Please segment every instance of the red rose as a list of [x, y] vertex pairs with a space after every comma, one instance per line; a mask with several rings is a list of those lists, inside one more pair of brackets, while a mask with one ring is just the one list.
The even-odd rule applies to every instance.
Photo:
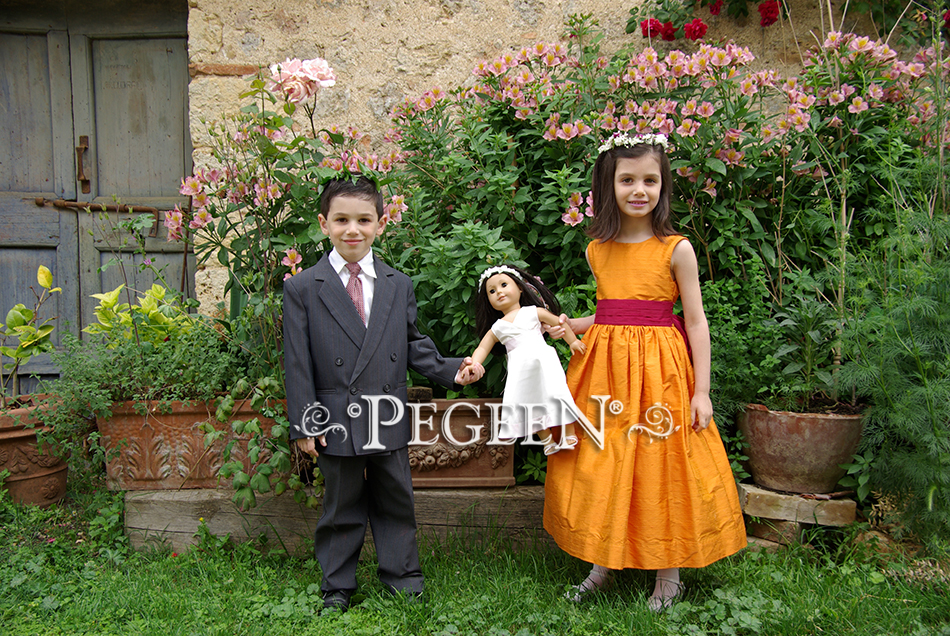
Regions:
[[763, 27], [767, 27], [773, 24], [778, 20], [779, 14], [779, 6], [777, 0], [767, 0], [758, 5], [758, 10], [761, 16], [760, 25]]
[[641, 22], [641, 28], [642, 36], [653, 38], [658, 37], [661, 33], [662, 25], [655, 17]]
[[676, 39], [676, 34], [677, 28], [673, 26], [673, 22], [667, 22], [662, 25], [662, 29], [661, 34], [663, 40], [668, 41], [672, 41]]
[[716, 0], [716, 2], [709, 6], [709, 10], [711, 15], [716, 16], [720, 15], [723, 7], [723, 0]]
[[946, 28], [950, 28], [950, 9], [948, 9], [943, 16], [943, 19], [945, 23], [944, 25]]
[[707, 31], [707, 26], [700, 18], [696, 18], [683, 26], [684, 34], [687, 39], [693, 40], [697, 40], [703, 37]]

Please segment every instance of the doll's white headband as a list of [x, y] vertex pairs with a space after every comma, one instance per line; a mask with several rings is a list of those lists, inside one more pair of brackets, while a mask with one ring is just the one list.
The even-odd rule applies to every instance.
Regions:
[[487, 268], [481, 275], [479, 281], [478, 288], [481, 289], [484, 283], [491, 277], [497, 274], [503, 273], [508, 274], [524, 282], [521, 276], [517, 271], [510, 267], [505, 265], [504, 265]]
[[628, 135], [624, 132], [617, 132], [607, 139], [598, 149], [598, 154], [603, 153], [619, 146], [631, 147], [640, 144], [661, 146], [665, 151], [668, 147], [668, 140], [666, 135], [660, 134], [641, 134], [632, 136]]

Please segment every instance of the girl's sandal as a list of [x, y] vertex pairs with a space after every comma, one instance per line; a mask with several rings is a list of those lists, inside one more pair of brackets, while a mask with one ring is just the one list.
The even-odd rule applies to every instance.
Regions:
[[657, 613], [663, 612], [673, 606], [678, 599], [683, 596], [685, 590], [685, 586], [682, 582], [662, 577], [657, 577], [657, 581], [666, 584], [674, 586], [675, 592], [670, 595], [650, 596], [647, 601], [648, 607], [653, 611]]
[[596, 592], [609, 589], [613, 583], [614, 579], [614, 571], [609, 570], [607, 574], [602, 576], [599, 581], [595, 581], [593, 571], [580, 585], [571, 585], [564, 597], [571, 602], [576, 603], [580, 603], [589, 598]]

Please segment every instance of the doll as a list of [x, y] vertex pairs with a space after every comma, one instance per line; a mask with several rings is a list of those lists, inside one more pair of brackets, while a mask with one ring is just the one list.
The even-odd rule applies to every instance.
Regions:
[[[482, 339], [472, 356], [474, 364], [481, 364], [494, 349], [498, 354], [503, 348], [507, 352], [508, 372], [503, 399], [503, 413], [507, 410], [512, 414], [501, 423], [499, 438], [512, 439], [538, 433], [546, 456], [564, 449], [573, 449], [577, 442], [573, 425], [581, 416], [568, 389], [562, 367], [555, 349], [544, 342], [541, 323], [557, 326], [560, 309], [554, 296], [538, 279], [522, 269], [509, 265], [490, 267], [481, 275], [476, 303], [476, 327]], [[565, 337], [573, 355], [586, 352], [586, 345], [567, 327]], [[563, 425], [563, 435], [560, 444], [554, 441], [551, 429], [562, 424], [556, 413], [569, 421]], [[525, 405], [542, 405], [530, 409], [530, 421], [525, 417], [529, 410]]]

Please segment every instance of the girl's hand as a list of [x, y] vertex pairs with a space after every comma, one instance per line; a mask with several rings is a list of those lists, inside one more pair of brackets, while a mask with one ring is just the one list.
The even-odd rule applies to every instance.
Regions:
[[472, 357], [468, 357], [463, 360], [456, 377], [456, 382], [461, 385], [467, 385], [477, 381], [484, 375], [485, 371], [484, 367], [480, 364], [473, 361]]
[[559, 324], [554, 326], [543, 323], [542, 326], [545, 332], [553, 339], [560, 339], [564, 337], [566, 333], [564, 326], [566, 324], [571, 327], [570, 320], [565, 314], [561, 314], [558, 318]]
[[570, 346], [572, 356], [578, 353], [582, 355], [586, 353], [587, 348], [583, 341], [577, 338]]
[[696, 393], [691, 401], [690, 407], [691, 411], [692, 427], [695, 432], [700, 432], [708, 427], [712, 420], [713, 410], [711, 401], [707, 393]]

